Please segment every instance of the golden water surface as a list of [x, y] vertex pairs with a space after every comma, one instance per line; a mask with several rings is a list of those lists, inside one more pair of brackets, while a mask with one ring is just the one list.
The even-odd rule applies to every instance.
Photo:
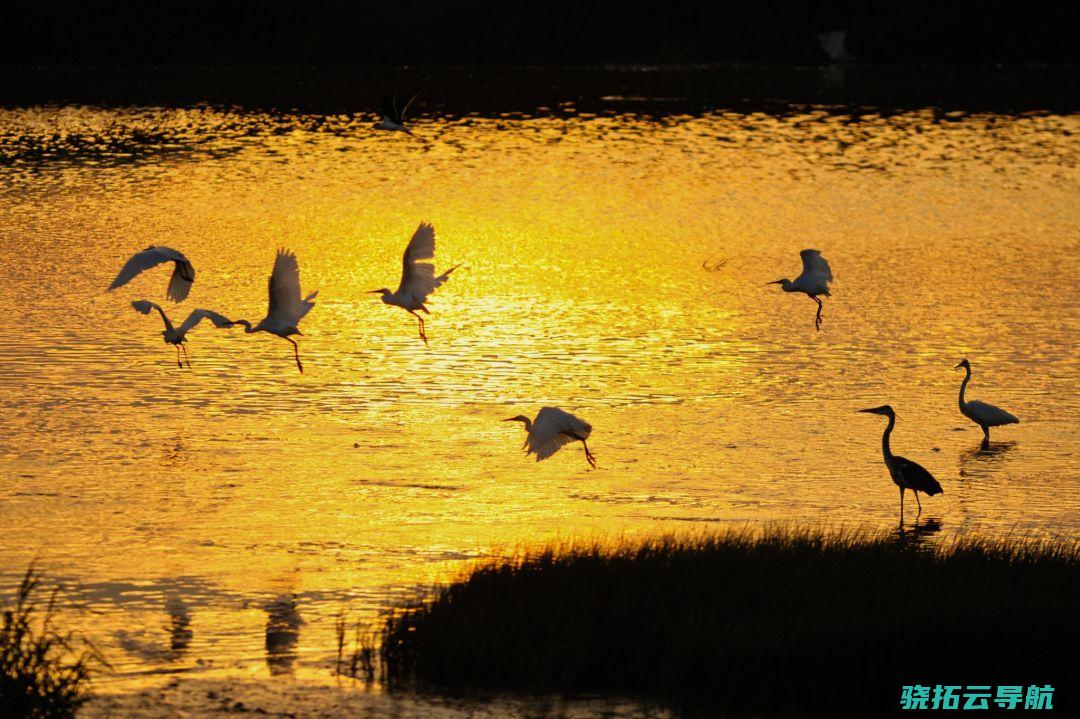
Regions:
[[[369, 117], [321, 117], [225, 111], [61, 107], [0, 111], [0, 386], [3, 438], [0, 448], [0, 588], [5, 596], [31, 561], [64, 589], [69, 621], [91, 633], [115, 667], [114, 687], [141, 687], [165, 672], [188, 670], [219, 676], [328, 676], [334, 655], [333, 619], [344, 607], [364, 622], [413, 589], [450, 576], [466, 562], [553, 538], [608, 537], [772, 521], [892, 528], [898, 524], [898, 495], [880, 460], [882, 418], [855, 411], [889, 402], [900, 414], [892, 449], [929, 467], [946, 491], [923, 501], [923, 517], [941, 538], [962, 532], [1080, 534], [1079, 436], [1080, 212], [1076, 116], [845, 116], [816, 111], [781, 116], [723, 113], [655, 119], [630, 115], [469, 118], [418, 122], [423, 141], [371, 131]], [[266, 279], [279, 245], [297, 252], [304, 291], [320, 291], [299, 339], [306, 372], [299, 374], [286, 341], [203, 325], [188, 337], [192, 371], [178, 369], [159, 320], [132, 311], [133, 299], [160, 301], [177, 322], [198, 306], [257, 321], [266, 311]], [[413, 318], [364, 291], [398, 284], [401, 250], [421, 219], [436, 226], [438, 268], [463, 263], [430, 302], [429, 348], [420, 343]], [[521, 454], [522, 427], [498, 421], [551, 403], [591, 421], [595, 472], [574, 444], [539, 465]], [[103, 291], [128, 256], [152, 243], [176, 247], [190, 258], [199, 274], [189, 299], [178, 307], [165, 299], [166, 267], [145, 273], [117, 292]], [[799, 249], [820, 248], [837, 276], [820, 333], [813, 330], [814, 303], [764, 283], [799, 274]], [[958, 361], [967, 356], [975, 369], [969, 394], [1016, 413], [1022, 423], [994, 431], [991, 451], [979, 452], [980, 430], [957, 412]]]

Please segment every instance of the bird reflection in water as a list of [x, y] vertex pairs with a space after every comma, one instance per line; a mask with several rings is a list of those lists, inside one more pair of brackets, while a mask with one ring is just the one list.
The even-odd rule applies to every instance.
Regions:
[[1017, 447], [1017, 441], [1008, 441], [985, 444], [981, 443], [972, 448], [961, 452], [959, 456], [959, 475], [966, 478], [973, 477], [985, 477], [998, 470], [1003, 466], [1006, 456]]
[[295, 594], [279, 595], [263, 607], [268, 614], [266, 628], [265, 643], [267, 664], [272, 675], [292, 674], [293, 665], [297, 657], [296, 648], [299, 637], [300, 626], [304, 623], [297, 608]]
[[170, 619], [170, 650], [174, 658], [179, 658], [188, 648], [193, 637], [193, 632], [190, 627], [191, 621], [190, 613], [186, 604], [179, 595], [173, 594], [166, 597], [165, 607]]
[[160, 636], [147, 627], [131, 632], [123, 630], [116, 633], [117, 641], [123, 649], [131, 654], [152, 662], [175, 662], [182, 658], [193, 638], [190, 610], [179, 594], [172, 592], [165, 595], [164, 607], [170, 621], [166, 627], [169, 635], [168, 647], [163, 646]]
[[896, 531], [897, 539], [901, 542], [920, 547], [925, 546], [930, 539], [941, 531], [942, 525], [939, 519], [930, 517], [921, 520], [917, 519], [912, 525], [905, 527], [902, 524]]

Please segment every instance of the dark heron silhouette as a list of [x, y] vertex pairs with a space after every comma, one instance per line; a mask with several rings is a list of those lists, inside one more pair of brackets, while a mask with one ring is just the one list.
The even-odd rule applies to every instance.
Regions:
[[892, 454], [890, 447], [890, 436], [895, 424], [896, 414], [889, 404], [873, 408], [858, 411], [887, 416], [889, 421], [882, 438], [882, 450], [885, 463], [895, 484], [900, 488], [901, 510], [901, 523], [903, 519], [905, 490], [914, 491], [921, 515], [921, 503], [918, 497], [920, 491], [932, 496], [943, 492], [939, 483], [930, 472], [914, 461]]
[[141, 314], [149, 315], [152, 310], [157, 310], [163, 321], [165, 328], [162, 333], [165, 343], [174, 345], [177, 353], [177, 364], [181, 369], [185, 366], [179, 357], [182, 349], [185, 361], [189, 370], [191, 366], [185, 345], [187, 332], [193, 329], [204, 319], [210, 319], [217, 328], [227, 328], [235, 324], [227, 318], [213, 311], [202, 309], [195, 309], [179, 327], [175, 327], [159, 305], [147, 300], [132, 301], [132, 307]]
[[959, 394], [959, 407], [962, 414], [980, 426], [985, 434], [982, 445], [984, 449], [988, 448], [990, 439], [989, 428], [1008, 424], [1019, 423], [1019, 419], [1010, 413], [995, 406], [978, 400], [965, 401], [965, 393], [966, 387], [972, 376], [970, 362], [964, 358], [954, 369], [964, 368], [967, 372], [961, 384]]

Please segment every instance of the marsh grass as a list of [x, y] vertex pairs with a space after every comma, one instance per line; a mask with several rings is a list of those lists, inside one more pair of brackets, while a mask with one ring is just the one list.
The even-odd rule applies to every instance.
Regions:
[[5, 607], [0, 625], [0, 707], [4, 716], [38, 719], [72, 717], [87, 700], [87, 686], [93, 666], [107, 666], [98, 652], [87, 640], [72, 632], [61, 632], [56, 627], [57, 589], [51, 592], [44, 604], [40, 603], [40, 579], [35, 570], [30, 567], [18, 587], [13, 607]]
[[1072, 668], [1060, 658], [1074, 656], [1080, 625], [1080, 543], [968, 537], [930, 548], [896, 535], [772, 528], [760, 532], [732, 531], [686, 537], [665, 536], [615, 545], [572, 544], [479, 565], [455, 582], [398, 610], [385, 624], [381, 652], [387, 684], [475, 690], [576, 693], [615, 693], [661, 701], [689, 714], [748, 716], [890, 715], [897, 711], [902, 684], [1053, 684], [1059, 688], [1055, 708], [1064, 710]]
[[365, 626], [358, 619], [353, 626], [351, 645], [347, 647], [348, 622], [346, 611], [341, 611], [336, 620], [335, 629], [337, 648], [337, 656], [335, 666], [335, 673], [340, 676], [347, 676], [354, 680], [358, 680], [369, 686], [373, 684], [376, 678], [378, 661], [377, 643], [378, 639], [376, 632]]

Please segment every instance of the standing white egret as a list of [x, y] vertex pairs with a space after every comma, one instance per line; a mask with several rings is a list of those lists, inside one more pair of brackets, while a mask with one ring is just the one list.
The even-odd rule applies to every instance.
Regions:
[[965, 358], [954, 369], [965, 368], [966, 374], [959, 391], [959, 407], [962, 414], [970, 419], [982, 428], [984, 435], [982, 445], [984, 449], [989, 447], [989, 428], [1008, 424], [1019, 423], [1019, 419], [1010, 413], [997, 407], [978, 400], [965, 401], [965, 389], [972, 376], [970, 362]]
[[382, 301], [387, 304], [401, 307], [417, 318], [419, 323], [419, 336], [427, 346], [428, 341], [426, 335], [424, 319], [417, 313], [418, 310], [431, 314], [425, 304], [429, 295], [446, 281], [449, 276], [461, 263], [436, 276], [433, 261], [435, 254], [435, 232], [432, 224], [425, 222], [421, 222], [411, 239], [404, 253], [402, 277], [398, 289], [393, 293], [385, 287], [368, 293], [381, 294]]
[[236, 320], [232, 323], [244, 325], [246, 333], [268, 332], [289, 341], [293, 345], [295, 358], [299, 371], [303, 373], [303, 367], [299, 357], [297, 344], [290, 335], [302, 335], [297, 326], [300, 320], [312, 309], [317, 292], [312, 293], [302, 300], [301, 295], [298, 263], [294, 253], [284, 249], [279, 249], [276, 255], [274, 267], [269, 280], [269, 306], [267, 316], [253, 327], [248, 320]]
[[373, 125], [377, 129], [392, 131], [400, 131], [412, 135], [412, 131], [406, 127], [404, 117], [405, 113], [423, 88], [419, 87], [409, 93], [403, 94], [391, 93], [384, 97], [380, 103], [381, 120]]
[[169, 261], [174, 262], [175, 266], [167, 290], [168, 297], [176, 302], [180, 302], [186, 298], [195, 279], [195, 269], [182, 253], [165, 246], [151, 246], [146, 249], [133, 255], [125, 264], [106, 291], [110, 291], [124, 285], [143, 271]]
[[592, 468], [596, 467], [595, 459], [588, 447], [586, 442], [592, 431], [591, 425], [583, 420], [561, 409], [554, 407], [543, 407], [532, 421], [522, 414], [502, 421], [518, 421], [524, 424], [527, 435], [524, 445], [527, 455], [535, 454], [538, 462], [551, 456], [565, 444], [579, 440], [583, 445], [586, 459]]
[[811, 249], [805, 249], [800, 252], [803, 265], [803, 271], [794, 281], [784, 278], [766, 284], [780, 284], [783, 291], [804, 293], [816, 302], [818, 306], [815, 322], [816, 329], [820, 330], [822, 309], [822, 303], [817, 295], [831, 296], [828, 285], [833, 279], [829, 263], [821, 255], [820, 251]]
[[190, 363], [184, 342], [186, 342], [186, 334], [196, 326], [204, 319], [210, 319], [216, 327], [223, 328], [231, 327], [234, 323], [227, 318], [213, 311], [202, 309], [194, 309], [179, 327], [174, 327], [160, 306], [147, 300], [132, 301], [132, 308], [145, 315], [149, 315], [152, 310], [157, 310], [163, 320], [165, 328], [162, 333], [165, 343], [171, 344], [176, 347], [178, 367], [183, 368], [184, 364], [180, 361], [180, 353], [183, 349], [184, 360], [190, 370]]
[[882, 438], [882, 449], [885, 463], [895, 484], [900, 488], [901, 510], [901, 524], [903, 520], [904, 502], [904, 493], [907, 488], [914, 492], [921, 515], [921, 503], [918, 497], [920, 491], [932, 496], [943, 492], [939, 482], [924, 468], [915, 462], [891, 453], [889, 439], [895, 424], [896, 415], [890, 405], [884, 405], [874, 408], [859, 410], [861, 412], [887, 416], [889, 421]]

